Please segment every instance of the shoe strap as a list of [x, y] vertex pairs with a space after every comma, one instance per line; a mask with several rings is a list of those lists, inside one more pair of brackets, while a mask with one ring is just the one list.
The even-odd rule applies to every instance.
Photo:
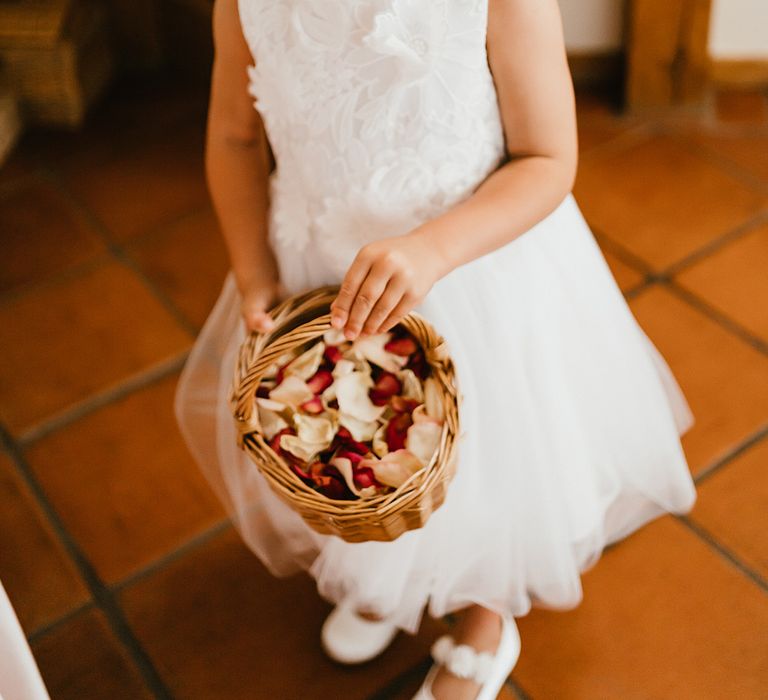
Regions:
[[456, 644], [453, 638], [446, 634], [441, 636], [432, 644], [431, 653], [434, 660], [443, 665], [453, 674], [460, 678], [473, 680], [481, 685], [485, 683], [493, 668], [495, 655], [489, 652], [479, 652], [470, 645], [462, 644]]

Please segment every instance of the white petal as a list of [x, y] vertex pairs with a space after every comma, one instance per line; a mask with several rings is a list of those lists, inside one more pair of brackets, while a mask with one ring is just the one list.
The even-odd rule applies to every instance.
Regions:
[[413, 399], [419, 402], [424, 402], [424, 392], [421, 381], [411, 369], [407, 368], [403, 368], [396, 374], [402, 383], [402, 389], [400, 395], [404, 398]]
[[343, 329], [329, 328], [323, 335], [323, 341], [328, 345], [337, 346], [347, 342], [347, 338], [344, 335]]
[[336, 364], [332, 370], [332, 374], [334, 378], [338, 378], [350, 373], [355, 370], [355, 364], [352, 360], [346, 359], [340, 359]]
[[319, 444], [307, 443], [296, 435], [285, 434], [280, 437], [280, 446], [287, 451], [306, 462], [311, 462], [317, 454], [324, 448], [324, 444]]
[[314, 394], [304, 381], [296, 376], [286, 376], [280, 384], [269, 392], [269, 398], [289, 405], [295, 407], [313, 398]]
[[389, 486], [398, 487], [422, 467], [421, 461], [406, 449], [401, 449], [390, 453], [380, 460], [368, 459], [361, 460], [361, 466], [371, 466], [375, 476], [378, 481]]
[[405, 445], [408, 450], [419, 459], [422, 464], [426, 466], [432, 458], [439, 445], [442, 432], [442, 426], [435, 422], [429, 420], [425, 421], [415, 422], [408, 428], [407, 432]]
[[[278, 432], [282, 429], [288, 427], [287, 421], [274, 410], [265, 407], [260, 401], [257, 405], [258, 416], [262, 431], [265, 437], [269, 440]], [[277, 402], [268, 402], [282, 407], [284, 405]]]
[[373, 384], [373, 380], [368, 374], [361, 372], [352, 372], [338, 378], [336, 382], [336, 394], [339, 405], [340, 412], [345, 413], [361, 421], [373, 421], [382, 414], [387, 406], [375, 406], [367, 393]]
[[434, 377], [430, 376], [424, 380], [424, 400], [426, 408], [426, 413], [433, 418], [440, 421], [445, 420], [444, 408], [442, 402], [442, 393], [438, 382]]
[[256, 401], [258, 405], [266, 409], [276, 412], [281, 412], [286, 408], [286, 404], [279, 401], [274, 400], [260, 397], [256, 397]]
[[316, 373], [323, 359], [323, 354], [325, 347], [324, 342], [320, 341], [314, 343], [311, 347], [301, 354], [287, 366], [284, 372], [284, 376], [296, 376], [306, 381]]
[[288, 351], [279, 356], [271, 365], [269, 365], [262, 377], [264, 379], [271, 379], [275, 377], [280, 367], [291, 361], [295, 357], [295, 353], [291, 351]]
[[330, 445], [333, 439], [335, 432], [334, 426], [331, 419], [327, 416], [322, 415], [318, 416], [311, 416], [298, 413], [294, 415], [294, 421], [298, 437], [307, 444], [319, 445], [325, 445], [319, 449], [325, 449]]
[[372, 421], [362, 421], [349, 414], [343, 412], [339, 412], [339, 424], [348, 429], [354, 439], [358, 441], [367, 441], [372, 440], [379, 424], [376, 420]]
[[384, 345], [391, 339], [392, 335], [390, 332], [383, 333], [370, 336], [359, 336], [353, 341], [352, 350], [356, 355], [376, 364], [386, 370], [394, 373], [401, 369], [407, 362], [409, 358], [390, 353], [384, 349]]
[[386, 423], [380, 426], [376, 431], [372, 439], [372, 447], [373, 451], [378, 457], [382, 458], [390, 452], [385, 438], [386, 430]]

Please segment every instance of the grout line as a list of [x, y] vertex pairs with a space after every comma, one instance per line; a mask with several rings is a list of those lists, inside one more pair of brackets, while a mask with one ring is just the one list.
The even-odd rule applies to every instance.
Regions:
[[674, 130], [668, 130], [667, 126], [662, 125], [663, 132], [690, 153], [702, 159], [712, 166], [720, 169], [743, 186], [748, 187], [757, 193], [765, 194], [768, 190], [768, 183], [762, 178], [708, 146], [704, 145], [682, 132]]
[[25, 459], [20, 448], [4, 428], [0, 425], [0, 438], [13, 458], [18, 473], [36, 500], [56, 535], [78, 570], [96, 605], [105, 615], [116, 638], [120, 641], [140, 673], [146, 685], [158, 700], [172, 700], [172, 696], [150, 658], [143, 648], [127, 622], [119, 605], [102, 581], [98, 574], [76, 541], [68, 531]]
[[763, 209], [751, 218], [699, 248], [667, 267], [659, 274], [670, 278], [708, 257], [727, 245], [737, 241], [768, 221], [768, 210]]
[[182, 368], [190, 351], [185, 350], [180, 353], [127, 377], [112, 385], [68, 407], [22, 432], [16, 439], [19, 446], [26, 447], [35, 442], [106, 406], [116, 402], [134, 392], [169, 377]]
[[122, 247], [115, 242], [107, 226], [90, 209], [87, 205], [74, 195], [54, 169], [45, 166], [43, 172], [51, 185], [57, 188], [60, 194], [73, 206], [89, 225], [101, 238], [107, 249], [114, 259], [132, 272], [174, 319], [180, 327], [184, 330], [193, 338], [197, 336], [199, 329], [178, 308], [175, 304], [161, 288], [150, 279], [131, 257], [126, 254]]
[[768, 582], [758, 573], [743, 562], [729, 549], [718, 541], [714, 535], [713, 535], [688, 515], [674, 515], [676, 519], [687, 527], [706, 544], [713, 549], [722, 557], [759, 587], [763, 592], [768, 593]]
[[698, 472], [694, 477], [694, 481], [697, 486], [701, 483], [758, 444], [768, 437], [768, 423], [757, 431], [729, 450], [722, 456], [716, 459], [710, 464]]
[[49, 634], [79, 615], [93, 609], [95, 605], [93, 600], [89, 600], [84, 603], [77, 606], [71, 610], [43, 624], [26, 635], [28, 642], [32, 645]]
[[[645, 139], [655, 135], [655, 126], [652, 122], [644, 121], [636, 124], [623, 126], [618, 124], [621, 131], [606, 140], [580, 152], [578, 157], [579, 163], [588, 162], [596, 158], [609, 157], [631, 148], [640, 143]], [[588, 120], [579, 121], [586, 127]]]
[[219, 521], [207, 529], [184, 542], [171, 551], [163, 555], [116, 583], [108, 586], [109, 590], [115, 593], [119, 593], [149, 577], [185, 556], [193, 552], [226, 531], [232, 524], [230, 520], [226, 518]]
[[763, 355], [768, 355], [768, 344], [758, 337], [754, 335], [735, 321], [677, 283], [673, 280], [665, 279], [662, 284], [681, 299], [727, 331], [739, 338]]

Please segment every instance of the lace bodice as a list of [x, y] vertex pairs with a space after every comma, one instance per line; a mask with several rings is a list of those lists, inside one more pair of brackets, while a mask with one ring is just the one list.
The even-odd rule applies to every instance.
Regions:
[[402, 234], [467, 196], [498, 164], [505, 148], [496, 95], [485, 52], [487, 0], [238, 0], [244, 34], [255, 61], [249, 68], [249, 89], [262, 116], [278, 167], [271, 177], [270, 239], [280, 253], [302, 253], [311, 239], [328, 267], [342, 274], [361, 245], [374, 239]]

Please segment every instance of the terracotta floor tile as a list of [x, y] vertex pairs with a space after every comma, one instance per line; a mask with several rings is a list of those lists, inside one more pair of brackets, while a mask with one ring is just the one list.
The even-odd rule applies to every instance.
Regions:
[[768, 342], [768, 225], [763, 225], [730, 243], [691, 267], [684, 270], [677, 276], [677, 281], [686, 288], [763, 340]]
[[620, 698], [624, 700], [666, 700], [672, 698], [704, 700], [727, 698], [754, 700], [764, 698], [768, 680], [766, 649], [768, 622], [768, 599], [762, 590], [679, 523], [667, 516], [650, 524], [604, 555], [602, 560], [583, 576], [584, 599], [576, 609], [567, 612], [536, 609], [519, 621], [522, 640], [522, 655], [512, 676], [532, 698], [556, 698], [560, 700], [593, 700], [597, 698]]
[[768, 580], [768, 538], [766, 534], [766, 515], [768, 507], [768, 439], [761, 442], [704, 480], [698, 487], [699, 498], [689, 517], [699, 523], [719, 541], [731, 550], [742, 560]]
[[427, 656], [430, 643], [446, 627], [425, 615], [421, 633], [415, 637], [403, 633], [381, 657], [360, 667], [344, 667], [327, 660], [319, 645], [319, 629], [332, 606], [318, 597], [313, 579], [303, 574], [285, 579], [273, 578], [231, 530], [204, 547], [174, 563], [159, 573], [124, 591], [121, 601], [130, 623], [162, 675], [177, 697], [224, 700], [230, 698], [366, 698]]
[[15, 190], [6, 196], [0, 198], [0, 220], [2, 224], [2, 255], [0, 259], [0, 292], [4, 292], [93, 258], [96, 254], [105, 252], [106, 248], [98, 236], [92, 231], [69, 203], [48, 184], [38, 181]]
[[140, 700], [152, 698], [127, 655], [113, 635], [102, 615], [94, 610], [87, 610], [48, 633], [33, 645], [32, 650], [52, 700]]
[[109, 263], [74, 278], [44, 286], [20, 297], [0, 304], [0, 345], [3, 349], [3, 361], [0, 365], [0, 419], [16, 433], [125, 377], [181, 352], [189, 345], [190, 339], [173, 318], [128, 269], [118, 263]]
[[80, 544], [102, 578], [110, 583], [117, 581], [213, 525], [224, 517], [215, 497], [184, 446], [173, 415], [173, 393], [178, 377], [173, 375], [125, 397], [38, 441], [27, 451], [30, 465], [71, 533]]
[[613, 139], [630, 128], [638, 126], [638, 120], [622, 113], [614, 97], [592, 92], [578, 92], [576, 101], [579, 138], [579, 148], [582, 153]]
[[665, 289], [654, 287], [645, 291], [633, 300], [631, 306], [640, 324], [668, 362], [690, 404], [696, 423], [682, 439], [692, 471], [697, 472], [723, 455], [757, 430], [768, 420], [768, 359], [757, 351]]
[[715, 105], [717, 120], [726, 124], [736, 123], [741, 124], [768, 125], [768, 96], [764, 91], [742, 90], [720, 91], [716, 96]]
[[0, 577], [23, 627], [28, 634], [89, 600], [88, 594], [76, 570], [28, 489], [16, 472], [8, 457], [0, 453]]
[[226, 249], [215, 216], [211, 210], [206, 210], [182, 220], [164, 230], [143, 238], [129, 247], [128, 252], [138, 263], [144, 271], [169, 297], [186, 316], [199, 327], [206, 319], [221, 290], [229, 265]]
[[681, 259], [749, 219], [766, 204], [766, 197], [750, 189], [715, 166], [691, 153], [669, 137], [655, 136], [616, 152], [597, 154], [581, 161], [575, 193], [587, 219], [599, 232], [619, 243], [656, 269], [662, 269]]
[[768, 185], [768, 132], [760, 134], [740, 134], [722, 135], [699, 133], [689, 137], [699, 144], [715, 152], [720, 156], [744, 169]]
[[122, 241], [175, 220], [186, 213], [204, 206], [208, 199], [203, 162], [204, 125], [198, 123], [169, 129], [168, 133], [150, 138], [130, 149], [102, 162], [97, 158], [86, 164], [70, 163], [66, 165], [63, 174], [68, 186], [78, 198], [91, 209], [115, 239]]

